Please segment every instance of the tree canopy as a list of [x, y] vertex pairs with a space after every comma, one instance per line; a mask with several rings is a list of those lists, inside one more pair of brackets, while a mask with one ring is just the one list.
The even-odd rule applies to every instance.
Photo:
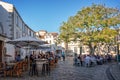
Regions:
[[[94, 4], [89, 7], [86, 7], [76, 13], [76, 15], [69, 18], [67, 22], [64, 22], [60, 28], [60, 33], [61, 39], [65, 42], [69, 42], [66, 40], [71, 40], [70, 38], [77, 40], [76, 39], [78, 38], [82, 40], [84, 44], [85, 43], [89, 45], [91, 45], [91, 42], [97, 43], [95, 42], [100, 42], [111, 43], [109, 42], [113, 41], [115, 35], [118, 34], [118, 30], [120, 23], [120, 12], [119, 10], [115, 8], [111, 8], [107, 7], [104, 5], [98, 5]], [[69, 38], [68, 36], [69, 33]]]

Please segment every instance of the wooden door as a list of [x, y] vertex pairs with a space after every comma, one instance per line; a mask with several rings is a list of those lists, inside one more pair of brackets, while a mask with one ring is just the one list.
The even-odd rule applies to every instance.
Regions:
[[0, 62], [2, 62], [2, 55], [3, 45], [3, 41], [0, 41]]

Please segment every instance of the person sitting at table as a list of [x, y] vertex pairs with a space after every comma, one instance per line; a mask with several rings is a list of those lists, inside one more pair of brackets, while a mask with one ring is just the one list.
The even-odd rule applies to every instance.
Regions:
[[38, 58], [42, 58], [42, 54], [39, 53], [38, 56]]
[[28, 59], [28, 55], [25, 56], [25, 60], [27, 63]]
[[15, 59], [17, 62], [21, 61], [21, 58], [19, 53], [15, 58]]

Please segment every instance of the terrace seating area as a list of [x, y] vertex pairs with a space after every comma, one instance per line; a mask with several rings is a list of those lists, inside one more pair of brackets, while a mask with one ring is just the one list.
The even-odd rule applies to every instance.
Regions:
[[56, 67], [58, 60], [57, 58], [53, 57], [53, 54], [51, 57], [51, 54], [47, 54], [46, 57], [38, 58], [34, 58], [35, 63], [33, 63], [31, 59], [27, 59], [18, 61], [2, 62], [0, 62], [0, 77], [11, 77], [15, 78], [13, 77], [19, 77], [17, 78], [24, 76], [24, 74], [29, 75], [27, 76], [32, 76], [37, 75], [35, 76], [44, 75], [42, 76], [46, 75], [50, 75], [51, 70], [52, 70]]
[[0, 65], [0, 70], [1, 74], [0, 75], [4, 77], [10, 76], [11, 77], [17, 76], [18, 77], [22, 76], [22, 75], [26, 70], [27, 72], [28, 65], [28, 61], [27, 63], [24, 59], [23, 61], [17, 62], [8, 62], [10, 63], [3, 62], [5, 63], [1, 62]]

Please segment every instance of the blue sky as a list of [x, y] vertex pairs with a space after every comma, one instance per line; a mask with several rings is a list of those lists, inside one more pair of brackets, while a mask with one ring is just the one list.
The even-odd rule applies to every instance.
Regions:
[[59, 28], [62, 24], [63, 21], [67, 21], [70, 16], [74, 16], [77, 12], [78, 11], [82, 9], [84, 7], [92, 5], [93, 3], [96, 4], [104, 4], [109, 7], [119, 8], [120, 10], [120, 0], [3, 0], [3, 1], [13, 4], [16, 8], [23, 20], [29, 27], [35, 31], [43, 30], [47, 30], [49, 32], [59, 32]]

